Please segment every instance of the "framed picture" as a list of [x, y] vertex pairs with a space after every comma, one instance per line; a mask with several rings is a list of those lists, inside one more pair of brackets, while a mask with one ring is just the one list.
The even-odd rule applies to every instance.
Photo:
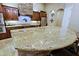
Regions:
[[6, 32], [5, 24], [4, 23], [3, 13], [0, 13], [0, 33], [2, 33]]

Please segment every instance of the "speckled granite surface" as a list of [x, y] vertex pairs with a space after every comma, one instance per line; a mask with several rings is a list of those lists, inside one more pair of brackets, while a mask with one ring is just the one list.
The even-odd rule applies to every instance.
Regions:
[[0, 43], [3, 43], [1, 44], [0, 45], [0, 55], [17, 55], [17, 51], [14, 49], [17, 48], [27, 50], [40, 50], [38, 51], [43, 50], [53, 50], [65, 47], [71, 44], [76, 40], [76, 36], [74, 32], [68, 31], [65, 37], [60, 37], [60, 28], [58, 27], [51, 26], [53, 27], [50, 26], [46, 26], [48, 27], [44, 27], [30, 28], [21, 29], [13, 30], [11, 31], [12, 37], [12, 38], [4, 40], [1, 42], [0, 40]]
[[14, 47], [13, 39], [11, 38], [8, 39], [0, 40], [0, 56], [13, 56], [18, 55], [17, 52]]

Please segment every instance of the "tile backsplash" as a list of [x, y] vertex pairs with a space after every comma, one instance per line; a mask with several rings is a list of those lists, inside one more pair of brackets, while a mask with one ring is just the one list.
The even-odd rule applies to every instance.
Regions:
[[25, 14], [32, 15], [33, 13], [33, 4], [31, 3], [19, 3], [18, 6], [18, 10], [19, 8], [20, 15], [27, 15]]

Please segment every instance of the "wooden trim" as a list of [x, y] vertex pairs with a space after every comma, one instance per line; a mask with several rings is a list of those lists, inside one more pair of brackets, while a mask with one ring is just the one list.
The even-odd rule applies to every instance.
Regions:
[[32, 20], [39, 21], [41, 20], [40, 13], [41, 12], [33, 11]]
[[3, 5], [0, 3], [0, 13], [3, 13], [4, 11]]
[[29, 28], [36, 27], [40, 27], [40, 25], [33, 25], [29, 26], [23, 26], [11, 27], [6, 27], [10, 30], [18, 29]]
[[8, 38], [12, 38], [11, 37], [10, 29], [9, 31], [6, 27], [6, 33], [0, 33], [0, 40]]
[[20, 15], [18, 16], [28, 16], [32, 18], [32, 15], [27, 15], [29, 14], [23, 15], [18, 14]]

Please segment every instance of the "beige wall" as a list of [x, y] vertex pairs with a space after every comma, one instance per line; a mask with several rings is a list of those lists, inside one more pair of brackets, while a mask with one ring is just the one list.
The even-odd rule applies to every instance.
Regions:
[[[48, 24], [50, 24], [50, 21], [49, 21], [51, 18], [50, 11], [53, 10], [55, 11], [55, 14], [57, 10], [61, 8], [64, 8], [64, 4], [60, 3], [47, 3], [45, 7], [46, 13], [47, 11], [47, 16]], [[56, 16], [55, 18], [57, 18]]]

